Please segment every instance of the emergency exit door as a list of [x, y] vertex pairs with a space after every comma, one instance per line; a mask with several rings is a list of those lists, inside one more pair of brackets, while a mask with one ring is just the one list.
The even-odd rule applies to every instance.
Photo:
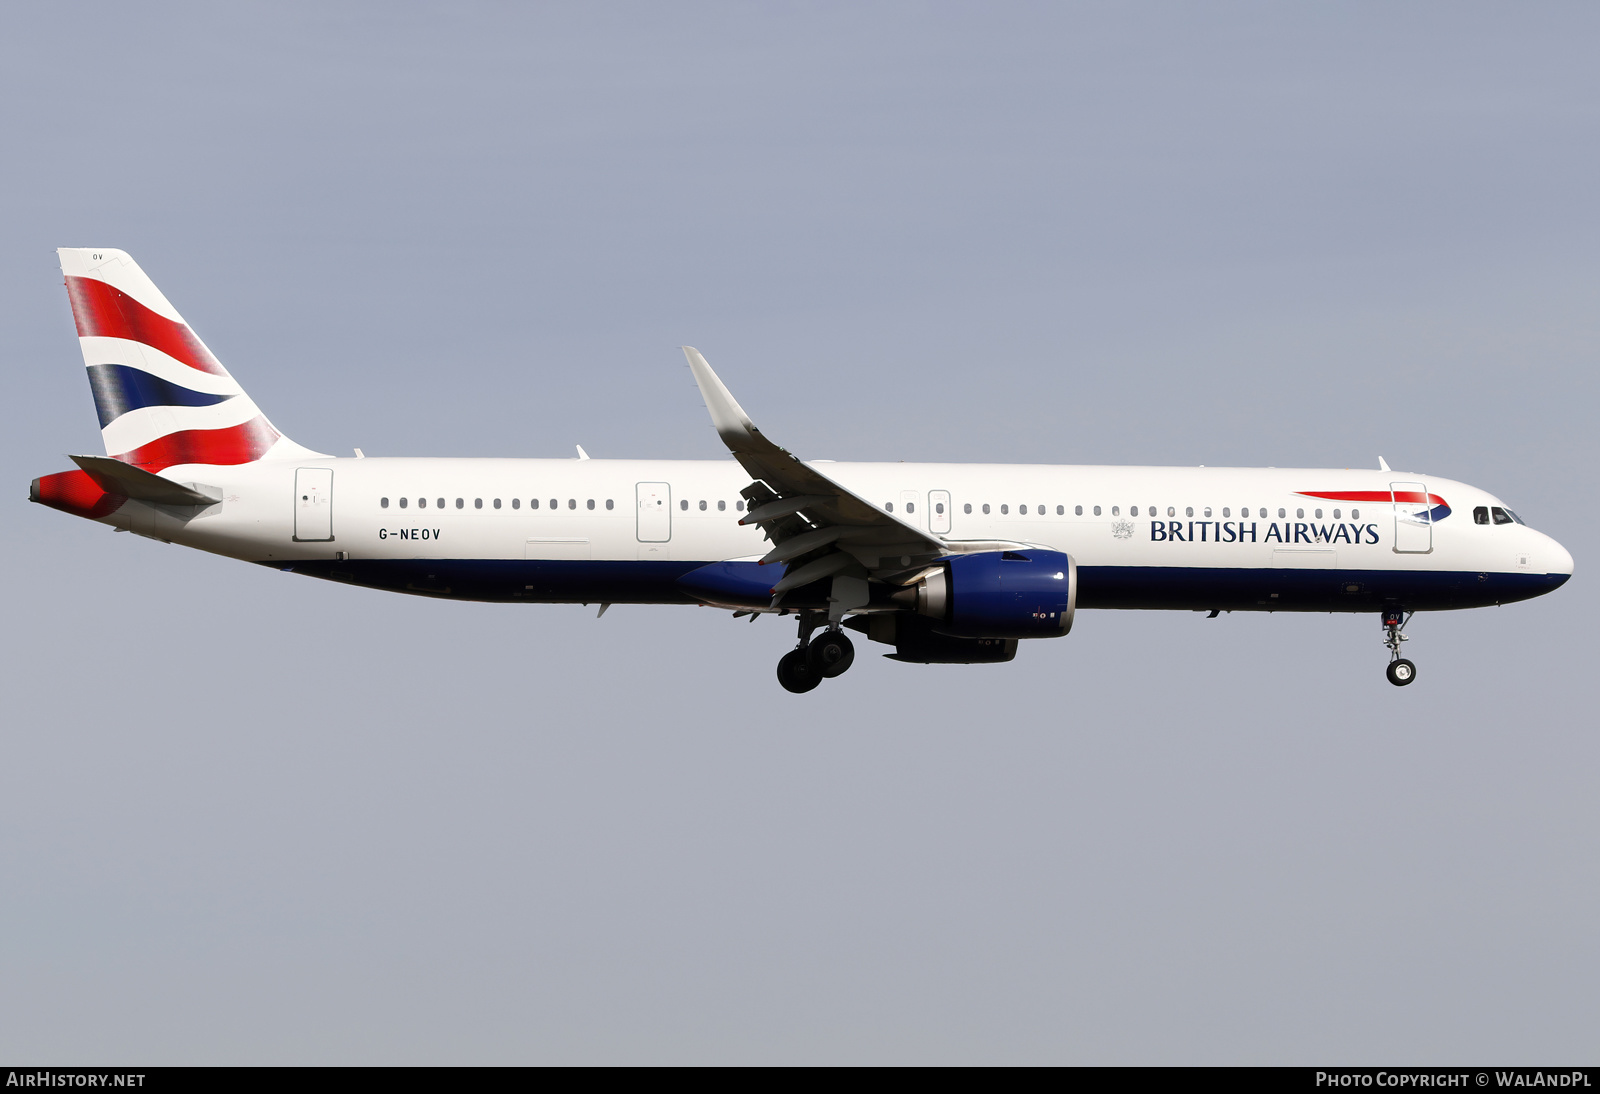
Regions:
[[950, 495], [948, 491], [935, 490], [929, 492], [929, 530], [935, 534], [943, 535], [951, 532]]
[[304, 542], [333, 541], [331, 502], [333, 469], [329, 468], [301, 468], [296, 470], [294, 508], [294, 541]]
[[669, 483], [637, 483], [636, 488], [637, 518], [637, 540], [646, 543], [669, 542], [671, 531], [671, 500]]

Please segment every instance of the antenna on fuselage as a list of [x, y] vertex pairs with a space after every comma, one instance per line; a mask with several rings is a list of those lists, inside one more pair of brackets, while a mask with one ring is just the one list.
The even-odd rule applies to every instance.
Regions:
[[1390, 472], [1391, 469], [1383, 457], [1380, 455], [1378, 459], [1379, 469], [1384, 472]]

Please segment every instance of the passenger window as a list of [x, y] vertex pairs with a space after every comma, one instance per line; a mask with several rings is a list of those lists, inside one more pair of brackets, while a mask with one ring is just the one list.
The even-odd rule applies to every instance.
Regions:
[[687, 499], [680, 500], [680, 506], [681, 510], [686, 511], [689, 509], [689, 503]]
[[1314, 518], [1320, 520], [1323, 516], [1323, 511], [1320, 509], [1316, 509], [1314, 512]]
[[1296, 513], [1296, 519], [1304, 519], [1305, 514], [1303, 508], [1297, 508]]
[[1186, 507], [1185, 512], [1187, 517], [1193, 517], [1194, 511], [1192, 507]]
[[388, 509], [389, 505], [389, 500], [386, 496], [380, 499], [380, 508]]
[[1036, 506], [1037, 513], [1041, 516], [1046, 515], [1046, 508], [1042, 503]]
[[989, 503], [983, 503], [982, 508], [982, 513], [985, 515], [989, 515], [991, 510]]
[[399, 500], [399, 507], [403, 509], [407, 508], [408, 504], [408, 499], [402, 496]]
[[1264, 519], [1268, 517], [1268, 510], [1265, 508], [1261, 508], [1259, 511], [1259, 518]]
[[719, 512], [726, 510], [726, 502], [723, 500], [719, 500], [717, 503], [717, 508]]
[[502, 507], [501, 500], [502, 499], [496, 498], [493, 501], [493, 508], [497, 510]]
[[570, 499], [569, 497], [568, 506], [569, 510], [575, 510], [577, 505], [576, 499]]
[[1491, 508], [1494, 525], [1508, 524], [1513, 523], [1513, 519], [1504, 508], [1496, 506]]
[[481, 510], [483, 506], [483, 500], [480, 498], [475, 498], [474, 503], [475, 509]]
[[1473, 509], [1473, 515], [1474, 523], [1478, 525], [1490, 525], [1490, 520], [1488, 507], [1484, 506], [1478, 506]]
[[1003, 503], [1000, 507], [1000, 511], [1001, 515], [1008, 515], [1009, 511], [1009, 506]]
[[906, 502], [906, 513], [914, 513], [915, 509], [915, 503], [911, 502]]
[[605, 503], [605, 507], [608, 511], [613, 510], [614, 506], [614, 499], [607, 499]]
[[1019, 515], [1028, 515], [1028, 506], [1025, 504], [1019, 506]]
[[1230, 517], [1231, 513], [1229, 507], [1223, 507], [1221, 512], [1223, 517], [1226, 518]]
[[886, 502], [885, 507], [886, 511], [892, 513], [894, 510], [894, 504], [891, 502]]
[[418, 508], [427, 508], [427, 499], [424, 497], [420, 497], [418, 500]]
[[443, 498], [436, 499], [437, 503], [437, 507], [442, 509], [446, 507], [446, 500]]
[[591, 498], [586, 500], [586, 508], [591, 511], [595, 510], [596, 505], [595, 500]]
[[1352, 508], [1351, 517], [1352, 520], [1360, 520], [1360, 515], [1359, 510], [1353, 509]]
[[1115, 516], [1120, 515], [1120, 510], [1119, 506], [1111, 506], [1111, 515]]
[[1102, 511], [1101, 506], [1097, 505], [1093, 507], [1093, 515], [1098, 516], [1102, 515]]
[[964, 514], [971, 514], [972, 511], [972, 507], [970, 503], [965, 503], [963, 506], [963, 510]]
[[700, 500], [698, 503], [698, 509], [701, 511], [706, 511], [708, 507], [706, 500]]
[[534, 498], [529, 500], [530, 509], [536, 510], [540, 508], [540, 499]]
[[1074, 512], [1075, 516], [1083, 516], [1083, 507], [1080, 505], [1076, 505], [1074, 508]]
[[513, 498], [511, 504], [512, 510], [519, 510], [521, 504], [519, 498]]
[[745, 503], [741, 500], [735, 502], [735, 507], [736, 511], [743, 512], [745, 508]]
[[1286, 518], [1286, 513], [1285, 509], [1280, 507], [1277, 514], [1280, 519]]
[[[456, 508], [460, 509], [464, 508], [464, 499], [458, 497], [456, 500]], [[443, 504], [443, 499], [441, 499], [441, 507]]]
[[1332, 512], [1333, 519], [1337, 520], [1341, 519], [1341, 509], [1334, 509]]
[[1212, 516], [1212, 511], [1210, 507], [1206, 507], [1203, 512], [1204, 517], [1209, 518]]
[[[1062, 505], [1056, 505], [1056, 514], [1059, 516], [1064, 516], [1065, 512], [1065, 507]], [[1079, 511], [1081, 515], [1081, 506]]]
[[1167, 515], [1169, 518], [1175, 516], [1176, 514], [1175, 508], [1170, 505], [1167, 509]]

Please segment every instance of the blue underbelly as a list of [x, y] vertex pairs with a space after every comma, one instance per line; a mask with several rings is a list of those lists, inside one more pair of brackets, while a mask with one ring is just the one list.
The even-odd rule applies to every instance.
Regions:
[[[1414, 611], [1476, 607], [1525, 600], [1559, 588], [1570, 575], [1550, 574], [1257, 568], [1122, 567], [1079, 566], [1078, 608], [1199, 610], [1316, 611], [1366, 612], [1396, 603]], [[679, 578], [710, 563], [699, 561], [549, 560], [355, 559], [262, 564], [293, 572], [377, 589], [461, 600], [546, 603], [693, 603], [698, 599], [679, 584]]]

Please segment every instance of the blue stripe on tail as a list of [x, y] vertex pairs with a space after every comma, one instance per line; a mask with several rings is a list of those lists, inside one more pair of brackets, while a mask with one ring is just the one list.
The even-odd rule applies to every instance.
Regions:
[[122, 364], [101, 364], [88, 366], [89, 379], [102, 429], [124, 414], [136, 409], [153, 406], [181, 406], [194, 407], [215, 405], [236, 396], [198, 392], [155, 376], [142, 370]]

